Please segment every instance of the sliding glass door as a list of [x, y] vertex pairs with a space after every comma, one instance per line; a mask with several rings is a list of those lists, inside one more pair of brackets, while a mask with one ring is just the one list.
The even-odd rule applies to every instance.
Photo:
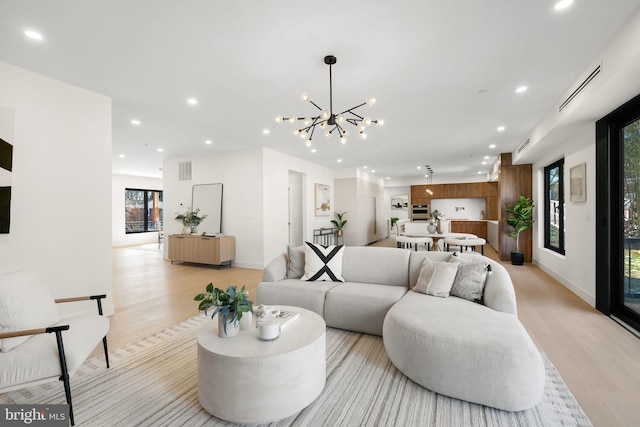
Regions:
[[640, 331], [640, 95], [596, 122], [596, 308], [606, 314], [611, 316]]
[[619, 183], [621, 190], [621, 200], [617, 201], [622, 205], [622, 229], [618, 231], [623, 245], [622, 283], [619, 283], [619, 310], [628, 311], [630, 315], [640, 315], [640, 119], [636, 119], [622, 128], [620, 134], [622, 153], [622, 172]]

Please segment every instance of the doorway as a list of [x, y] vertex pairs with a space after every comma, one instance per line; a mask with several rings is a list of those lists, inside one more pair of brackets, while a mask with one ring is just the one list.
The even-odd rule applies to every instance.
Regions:
[[640, 95], [596, 123], [596, 198], [596, 213], [598, 221], [596, 228], [596, 239], [598, 250], [596, 258], [596, 308], [640, 332]]
[[303, 227], [304, 217], [303, 213], [304, 199], [304, 174], [289, 170], [289, 176], [288, 199], [288, 241], [290, 246], [301, 246], [303, 243]]

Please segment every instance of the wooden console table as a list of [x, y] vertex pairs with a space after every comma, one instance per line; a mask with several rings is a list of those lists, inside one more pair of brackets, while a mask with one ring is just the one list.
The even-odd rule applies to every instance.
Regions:
[[235, 236], [227, 236], [213, 237], [197, 235], [173, 234], [169, 236], [169, 246], [168, 250], [170, 262], [179, 261], [215, 265], [220, 265], [225, 264], [231, 265], [231, 261], [235, 259]]

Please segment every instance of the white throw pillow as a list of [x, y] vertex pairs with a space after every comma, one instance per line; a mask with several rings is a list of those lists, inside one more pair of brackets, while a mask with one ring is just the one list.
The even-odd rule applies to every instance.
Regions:
[[[60, 317], [54, 300], [46, 289], [39, 284], [34, 274], [24, 269], [0, 274], [0, 332], [10, 332], [48, 327], [58, 322]], [[26, 341], [31, 336], [21, 336], [12, 338], [0, 339], [0, 351], [6, 352]]]
[[305, 242], [305, 261], [304, 274], [300, 279], [306, 281], [323, 281], [344, 282], [342, 275], [342, 264], [344, 249], [344, 245], [332, 246], [323, 246], [314, 244], [309, 242]]
[[286, 278], [293, 279], [298, 279], [302, 277], [304, 273], [305, 261], [305, 251], [304, 246], [295, 247], [287, 246], [287, 258], [288, 258]]
[[420, 273], [415, 286], [413, 288], [414, 291], [425, 294], [444, 298], [448, 297], [452, 288], [456, 275], [458, 264], [454, 263], [432, 261], [428, 258], [425, 258], [421, 266]]

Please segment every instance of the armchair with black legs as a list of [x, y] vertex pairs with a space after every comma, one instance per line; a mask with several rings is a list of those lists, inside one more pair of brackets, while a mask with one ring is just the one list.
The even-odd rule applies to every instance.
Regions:
[[[30, 271], [24, 269], [0, 274], [0, 393], [41, 383], [56, 380], [62, 381], [69, 410], [70, 424], [75, 425], [72, 401], [70, 378], [102, 340], [106, 366], [109, 367], [109, 361], [106, 335], [109, 329], [109, 319], [103, 315], [102, 301], [107, 295], [98, 295], [56, 299], [52, 298], [46, 288], [41, 285]], [[68, 303], [95, 300], [98, 313], [74, 315], [60, 318], [56, 304]]]

